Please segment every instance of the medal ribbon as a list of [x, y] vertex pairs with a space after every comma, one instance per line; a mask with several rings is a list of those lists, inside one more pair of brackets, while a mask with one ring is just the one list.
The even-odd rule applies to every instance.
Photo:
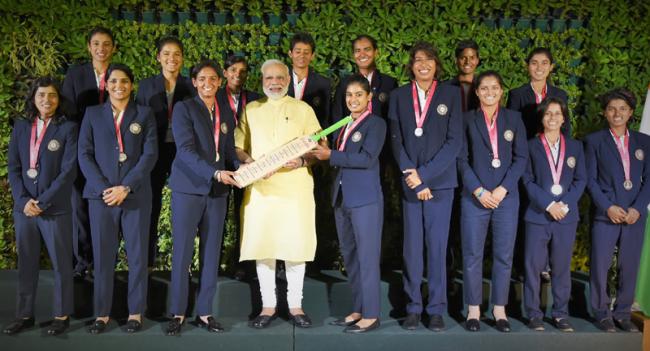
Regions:
[[[366, 117], [370, 115], [370, 111], [366, 110], [366, 111], [350, 124], [346, 128], [344, 132], [345, 133], [340, 133], [337, 139], [338, 149], [338, 151], [343, 151], [345, 147], [347, 140], [349, 137], [351, 133]], [[341, 142], [341, 139], [341, 135], [343, 135], [343, 138]]]
[[555, 163], [551, 152], [550, 147], [544, 133], [540, 133], [539, 137], [543, 144], [548, 162], [550, 167], [554, 185], [559, 185], [563, 168], [565, 153], [565, 143], [564, 136], [560, 133], [560, 152], [559, 152], [557, 168], [555, 167]]
[[621, 158], [624, 171], [625, 178], [626, 182], [630, 180], [630, 166], [629, 143], [629, 133], [627, 129], [623, 137], [624, 141], [620, 143], [620, 138], [616, 136], [616, 135], [610, 127], [610, 132], [614, 138], [619, 154]]
[[124, 153], [124, 149], [122, 137], [121, 132], [121, 124], [123, 119], [124, 111], [120, 111], [117, 115], [118, 116], [114, 116], [114, 126], [115, 126], [117, 142], [119, 147], [119, 151], [120, 153]]
[[36, 137], [37, 131], [37, 118], [35, 118], [32, 126], [30, 140], [30, 169], [36, 169], [37, 162], [39, 150], [48, 126], [50, 119], [44, 121], [44, 125], [40, 134], [37, 139]]
[[[228, 85], [226, 85], [226, 93], [229, 103], [231, 110], [232, 110], [235, 121], [235, 126], [238, 125], [238, 109], [234, 102], [234, 100], [230, 92]], [[246, 95], [243, 88], [242, 88], [240, 92], [240, 94], [241, 108], [244, 109], [246, 105]]]
[[214, 107], [215, 115], [213, 119], [214, 125], [214, 133], [215, 153], [215, 158], [218, 153], [219, 148], [220, 126], [220, 112], [218, 104], [215, 95], [214, 103]]
[[99, 84], [98, 88], [99, 92], [99, 102], [101, 105], [104, 101], [105, 90], [105, 85], [106, 83], [104, 77], [105, 79], [105, 75], [106, 71], [99, 76]]
[[412, 83], [412, 89], [413, 105], [415, 113], [416, 126], [421, 129], [427, 117], [427, 113], [434, 94], [437, 86], [437, 80], [434, 80], [427, 96], [426, 97], [426, 101], [423, 109], [420, 111], [419, 99], [415, 80]]
[[[546, 83], [544, 87], [542, 90], [541, 94], [537, 94], [533, 89], [535, 97], [536, 103], [536, 104], [540, 104], [545, 98], [547, 94], [547, 85]], [[531, 87], [532, 89], [532, 85], [531, 83]]]
[[300, 97], [296, 96], [296, 98], [300, 100], [304, 100], [304, 95], [307, 84], [308, 75], [306, 76], [305, 76], [303, 85], [301, 90]]
[[490, 120], [485, 111], [483, 110], [484, 117], [485, 121], [488, 131], [490, 142], [493, 154], [493, 159], [499, 159], [498, 150], [497, 122], [498, 114], [498, 107], [494, 114], [493, 120], [491, 125]]

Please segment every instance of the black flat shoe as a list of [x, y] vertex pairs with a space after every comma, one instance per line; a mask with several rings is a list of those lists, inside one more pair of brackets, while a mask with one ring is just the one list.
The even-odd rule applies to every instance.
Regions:
[[183, 323], [179, 317], [173, 317], [169, 322], [165, 331], [166, 336], [174, 336], [180, 334], [182, 325]]
[[544, 323], [542, 319], [542, 318], [535, 317], [530, 319], [527, 325], [528, 328], [535, 331], [543, 331], [545, 330]]
[[555, 327], [559, 330], [563, 332], [572, 332], [575, 330], [574, 329], [568, 319], [569, 318], [558, 318], [553, 320], [553, 323]]
[[478, 319], [469, 319], [465, 321], [465, 329], [468, 331], [472, 332], [476, 332], [480, 331], [480, 323]]
[[419, 326], [420, 318], [420, 314], [413, 313], [409, 313], [405, 319], [401, 327], [407, 330], [415, 330]]
[[293, 324], [298, 327], [303, 328], [309, 328], [312, 326], [312, 322], [310, 318], [305, 314], [300, 314], [294, 315], [290, 314], [290, 318]]
[[272, 314], [274, 315], [259, 315], [249, 322], [249, 326], [252, 328], [258, 329], [262, 329], [266, 328], [270, 325], [273, 320], [277, 318], [277, 313]]
[[329, 325], [344, 327], [347, 327], [355, 324], [361, 319], [350, 320], [352, 321], [346, 321], [345, 318], [340, 318], [342, 319], [337, 319], [333, 321], [329, 322]]
[[616, 332], [616, 329], [613, 322], [611, 318], [605, 318], [595, 323], [596, 327], [605, 332]]
[[13, 321], [2, 330], [4, 334], [12, 335], [20, 332], [26, 329], [33, 327], [35, 323], [35, 319], [32, 317], [28, 318], [24, 318], [16, 319]]
[[107, 327], [107, 323], [101, 320], [95, 320], [87, 329], [88, 332], [92, 334], [99, 334], [105, 331], [106, 327]]
[[355, 324], [347, 327], [343, 330], [346, 333], [350, 333], [354, 334], [363, 333], [371, 331], [380, 327], [380, 323], [379, 319], [376, 319], [375, 322], [374, 322], [367, 327], [363, 328]]
[[441, 315], [432, 315], [430, 318], [427, 328], [435, 332], [439, 332], [444, 330], [445, 326], [444, 321]]
[[134, 319], [129, 319], [126, 324], [126, 329], [125, 329], [127, 333], [134, 333], [140, 331], [142, 327], [142, 322]]
[[506, 319], [500, 319], [496, 321], [496, 329], [501, 332], [507, 333], [511, 331], [510, 325], [508, 320]]
[[50, 325], [47, 330], [47, 334], [50, 335], [58, 335], [63, 333], [69, 326], [70, 322], [70, 318], [69, 317], [65, 319], [54, 319]]
[[634, 333], [639, 332], [639, 330], [636, 325], [632, 323], [630, 319], [616, 319], [615, 322], [616, 326], [617, 326], [624, 331]]
[[198, 315], [196, 318], [196, 322], [199, 327], [208, 329], [206, 331], [218, 333], [224, 331], [224, 328], [211, 316], [210, 315], [207, 319], [207, 323], [202, 320]]

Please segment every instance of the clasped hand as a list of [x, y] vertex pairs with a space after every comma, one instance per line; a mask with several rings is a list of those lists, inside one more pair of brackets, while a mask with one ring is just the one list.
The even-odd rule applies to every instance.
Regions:
[[115, 186], [105, 189], [102, 193], [102, 199], [107, 206], [117, 206], [121, 205], [128, 195], [130, 190], [125, 186], [119, 185]]
[[607, 209], [607, 214], [611, 221], [615, 224], [635, 224], [640, 217], [640, 213], [635, 209], [630, 207], [626, 212], [622, 207], [616, 205], [612, 205]]

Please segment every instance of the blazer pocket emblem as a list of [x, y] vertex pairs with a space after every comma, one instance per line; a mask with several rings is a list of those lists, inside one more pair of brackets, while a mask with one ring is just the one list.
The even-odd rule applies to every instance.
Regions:
[[571, 156], [572, 157], [568, 157], [566, 163], [567, 161], [567, 166], [571, 168], [574, 168], [576, 164], [576, 160], [575, 157]]
[[387, 101], [387, 94], [385, 92], [381, 92], [378, 97], [379, 101], [383, 103]]
[[641, 149], [637, 149], [635, 152], [635, 156], [638, 160], [643, 161], [644, 159], [644, 151]]
[[352, 135], [352, 141], [355, 142], [355, 143], [360, 141], [362, 137], [362, 134], [358, 131]]
[[53, 152], [59, 150], [60, 146], [60, 144], [57, 140], [53, 139], [48, 144], [48, 150]]
[[439, 115], [444, 116], [448, 111], [448, 107], [444, 104], [439, 104], [436, 110]]
[[135, 122], [133, 123], [131, 123], [129, 127], [129, 130], [131, 133], [136, 135], [141, 133], [142, 129], [141, 125], [139, 123]]
[[510, 130], [506, 130], [504, 133], [504, 139], [509, 142], [511, 142], [512, 141], [514, 137], [514, 133]]

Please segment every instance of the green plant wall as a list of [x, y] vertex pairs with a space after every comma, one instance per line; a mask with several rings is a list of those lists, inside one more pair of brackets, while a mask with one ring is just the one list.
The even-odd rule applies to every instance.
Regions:
[[[380, 47], [379, 69], [398, 78], [404, 84], [408, 79], [403, 67], [407, 60], [407, 50], [416, 40], [429, 40], [437, 46], [443, 59], [446, 79], [455, 73], [453, 53], [457, 40], [471, 38], [479, 43], [482, 62], [478, 70], [495, 69], [503, 74], [507, 88], [517, 87], [527, 81], [524, 59], [533, 46], [550, 46], [557, 62], [553, 82], [569, 92], [573, 129], [578, 138], [603, 126], [596, 96], [616, 86], [628, 86], [643, 101], [650, 78], [650, 2], [640, 0], [634, 1], [557, 0], [431, 1], [420, 0], [407, 2], [388, 0], [371, 2], [356, 0], [332, 2], [314, 0], [301, 2], [278, 0], [245, 2], [241, 1], [164, 1], [70, 0], [14, 1], [0, 0], [0, 144], [0, 268], [14, 268], [16, 260], [11, 208], [12, 202], [6, 177], [7, 147], [10, 130], [9, 119], [20, 115], [23, 110], [23, 98], [30, 80], [39, 75], [52, 74], [62, 78], [68, 65], [87, 60], [85, 36], [89, 29], [100, 24], [109, 27], [115, 32], [118, 49], [113, 61], [125, 63], [133, 69], [137, 80], [157, 73], [154, 48], [156, 38], [168, 34], [178, 35], [185, 44], [186, 68], [206, 56], [222, 61], [230, 53], [241, 53], [248, 57], [252, 67], [248, 87], [259, 91], [259, 66], [263, 60], [273, 57], [285, 59], [290, 35], [298, 30], [311, 32], [317, 43], [317, 53], [314, 69], [338, 81], [340, 76], [353, 71], [350, 43], [357, 34], [366, 33], [378, 39]], [[384, 232], [384, 263], [387, 268], [399, 268], [401, 264], [401, 228], [398, 212]], [[588, 215], [589, 199], [585, 196], [573, 264], [575, 269], [588, 270]], [[167, 193], [160, 229], [159, 245], [162, 254], [157, 263], [157, 269], [170, 268], [171, 241]], [[228, 222], [222, 264], [225, 269], [231, 265], [234, 249], [233, 224]], [[334, 250], [336, 234], [330, 233], [318, 243]], [[386, 194], [388, 208], [397, 211], [397, 193]], [[207, 13], [210, 24], [198, 24], [200, 13]], [[170, 24], [162, 24], [167, 13], [174, 19]], [[634, 113], [639, 118], [643, 109], [640, 105]], [[337, 266], [335, 259], [328, 265]]]

